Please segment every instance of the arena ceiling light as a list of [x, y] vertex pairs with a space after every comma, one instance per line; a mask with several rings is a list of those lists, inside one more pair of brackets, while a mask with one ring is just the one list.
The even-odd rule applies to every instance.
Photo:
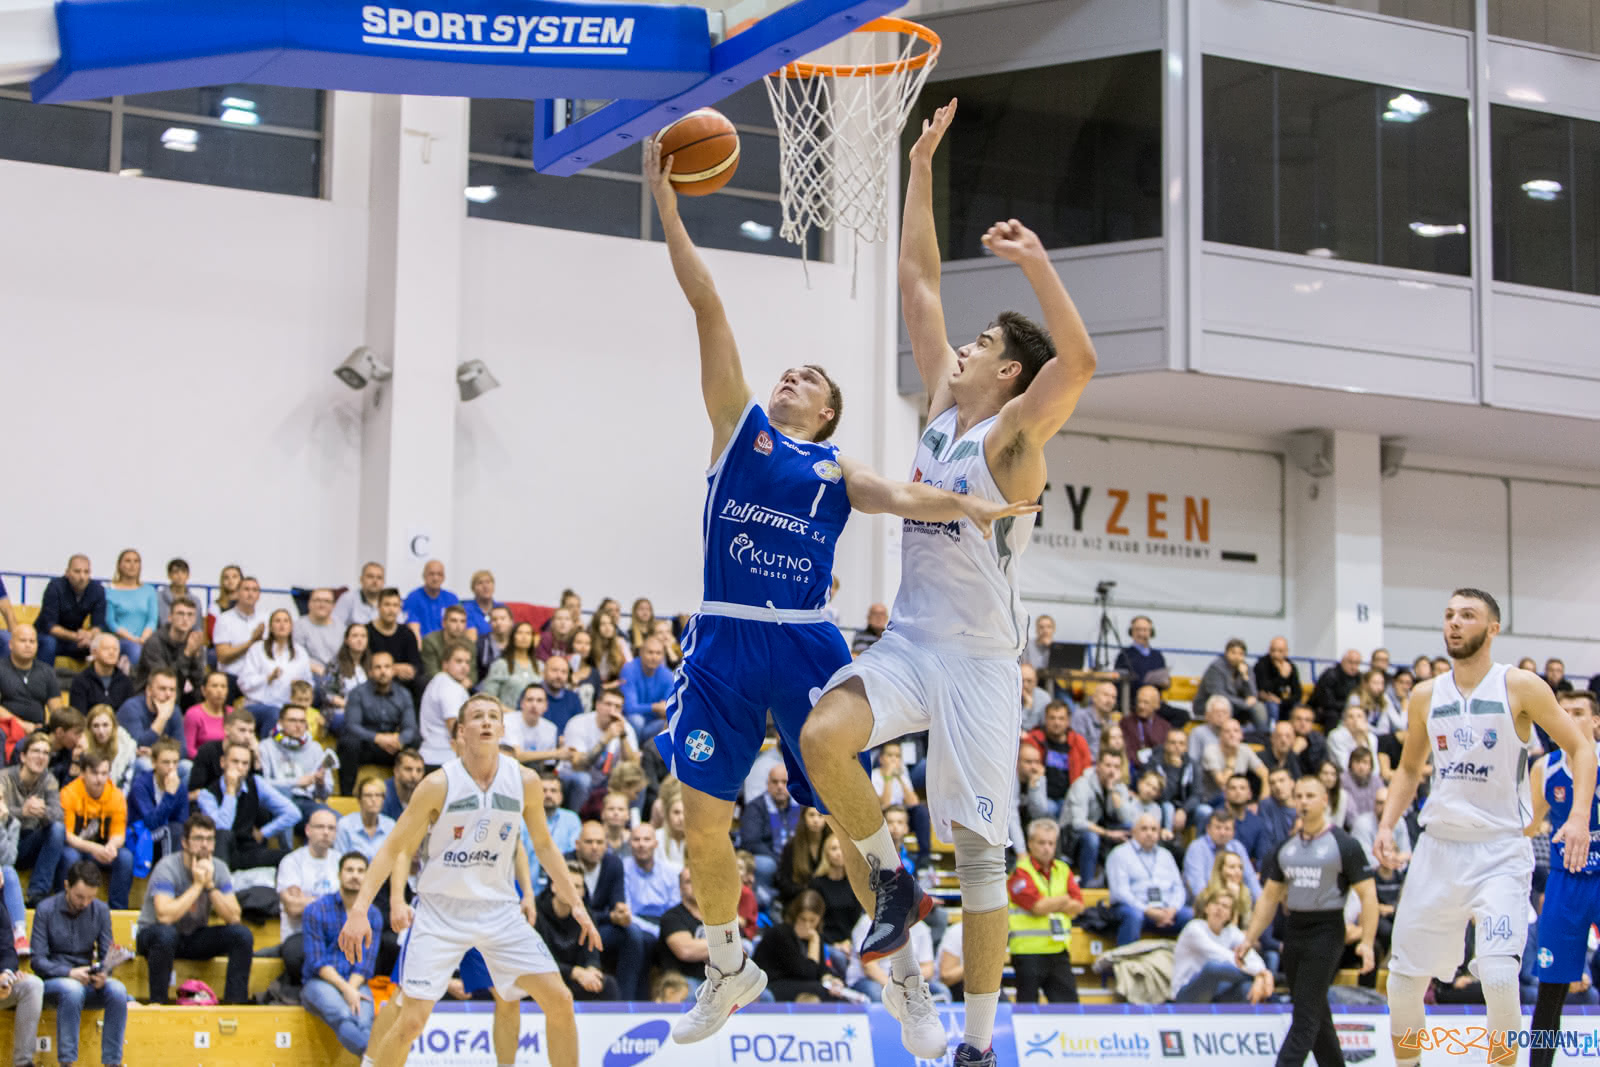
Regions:
[[461, 401], [468, 402], [494, 389], [499, 388], [501, 383], [495, 378], [482, 360], [473, 359], [462, 363], [456, 368], [456, 377]]
[[353, 350], [333, 373], [349, 388], [359, 391], [364, 388], [371, 382], [384, 382], [392, 376], [392, 367], [384, 361], [370, 347], [362, 346]]
[[1409, 93], [1402, 93], [1388, 101], [1388, 108], [1382, 116], [1385, 121], [1405, 123], [1413, 122], [1425, 115], [1432, 109], [1428, 102]]
[[1535, 179], [1522, 184], [1521, 189], [1532, 199], [1544, 201], [1554, 201], [1563, 190], [1563, 185], [1558, 181], [1547, 179]]
[[762, 224], [752, 220], [746, 220], [739, 225], [740, 233], [745, 237], [752, 240], [761, 242], [770, 241], [773, 235], [773, 226]]
[[197, 151], [198, 143], [198, 132], [190, 128], [170, 127], [161, 134], [161, 143], [165, 149], [191, 153]]
[[497, 198], [499, 194], [496, 186], [489, 185], [465, 187], [465, 197], [468, 201], [479, 204], [486, 204]]
[[1465, 224], [1437, 224], [1414, 221], [1409, 224], [1409, 229], [1419, 237], [1432, 238], [1450, 235], [1461, 235], [1467, 232]]

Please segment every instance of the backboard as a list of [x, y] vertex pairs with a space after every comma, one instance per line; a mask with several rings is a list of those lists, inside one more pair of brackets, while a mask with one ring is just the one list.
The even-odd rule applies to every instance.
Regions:
[[[57, 102], [240, 82], [332, 90], [537, 100], [534, 167], [549, 175], [570, 175], [630, 146], [694, 108], [707, 106], [901, 5], [903, 0], [742, 0], [729, 7], [542, 0], [101, 0], [0, 0], [0, 84], [28, 79], [35, 102]], [[592, 112], [577, 101], [611, 101]]]

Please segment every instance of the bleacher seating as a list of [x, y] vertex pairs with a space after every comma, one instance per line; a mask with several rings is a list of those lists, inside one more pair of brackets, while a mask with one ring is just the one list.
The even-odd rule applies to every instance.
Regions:
[[[355, 1067], [360, 1060], [340, 1047], [331, 1030], [309, 1012], [294, 1006], [169, 1007], [130, 1004], [124, 1051], [127, 1064], [161, 1064], [170, 1067], [216, 1067], [220, 1064], [249, 1064], [253, 1067]], [[99, 1033], [101, 1011], [84, 1011], [78, 1067], [101, 1067]], [[55, 1012], [49, 1008], [42, 1014], [39, 1035], [49, 1038], [50, 1050], [38, 1054], [39, 1067], [58, 1067], [55, 1051]], [[14, 1013], [0, 1011], [0, 1047], [9, 1048], [12, 1037]]]

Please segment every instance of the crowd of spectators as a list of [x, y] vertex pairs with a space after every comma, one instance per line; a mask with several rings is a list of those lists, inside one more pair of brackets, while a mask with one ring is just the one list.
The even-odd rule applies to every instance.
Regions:
[[[0, 585], [0, 733], [8, 766], [0, 774], [0, 898], [13, 938], [0, 946], [0, 1006], [17, 1010], [19, 1038], [42, 1000], [56, 1003], [63, 1027], [84, 1004], [106, 1008], [103, 1062], [119, 1063], [127, 991], [111, 975], [108, 909], [127, 908], [136, 867], [149, 867], [135, 950], [147, 960], [150, 1000], [165, 1003], [174, 960], [226, 958], [223, 1003], [245, 1002], [255, 944], [244, 918], [251, 893], [269, 886], [286, 973], [277, 994], [297, 997], [358, 1051], [372, 1020], [370, 982], [391, 968], [398, 942], [389, 932], [354, 966], [333, 942], [365, 869], [424, 775], [452, 757], [450, 726], [469, 691], [493, 693], [508, 709], [505, 751], [544, 776], [544, 816], [595, 917], [604, 948], [590, 951], [533, 861], [541, 929], [576, 998], [678, 1001], [703, 979], [708, 947], [684, 853], [684, 804], [651, 738], [664, 729], [683, 620], [656, 618], [650, 601], [604, 600], [587, 613], [575, 592], [534, 617], [496, 599], [494, 575], [475, 572], [467, 600], [452, 593], [436, 560], [405, 595], [371, 562], [351, 588], [299, 590], [295, 610], [261, 608], [261, 583], [228, 566], [205, 606], [183, 560], [172, 560], [161, 588], [141, 583], [139, 554], [128, 550], [103, 585], [80, 555], [49, 585], [34, 623], [19, 623]], [[1260, 1000], [1272, 995], [1277, 946], [1269, 936], [1241, 968], [1231, 962], [1269, 855], [1295, 831], [1295, 781], [1312, 775], [1326, 786], [1330, 819], [1369, 848], [1407, 725], [1405, 701], [1414, 682], [1447, 665], [1424, 656], [1396, 670], [1384, 650], [1348, 653], [1306, 687], [1282, 637], [1251, 665], [1244, 641], [1231, 638], [1197, 681], [1191, 710], [1166, 698], [1174, 682], [1148, 617], [1138, 617], [1114, 673], [1085, 684], [1051, 668], [1055, 622], [1042, 616], [1021, 664], [1018, 794], [1011, 806], [1011, 977], [1019, 999], [1077, 1000], [1070, 927], [1087, 923], [1119, 947], [1147, 937], [1175, 938], [1171, 993], [1178, 1000]], [[769, 746], [747, 780], [736, 823], [743, 931], [778, 1000], [878, 1000], [886, 975], [856, 952], [867, 918], [846, 877], [844, 849], [820, 814], [792, 800], [783, 759]], [[926, 736], [909, 736], [871, 752], [872, 780], [905, 863], [933, 887], [940, 876], [925, 798]], [[961, 926], [941, 907], [912, 936], [924, 977], [939, 998], [961, 996]], [[858, 654], [885, 631], [888, 610], [874, 604], [852, 642]], [[404, 885], [377, 896], [375, 928], [384, 929], [410, 892]], [[1380, 901], [1391, 915], [1404, 870], [1379, 870]], [[1559, 692], [1573, 689], [1558, 660], [1542, 672]], [[5, 967], [8, 955], [33, 957], [35, 978]], [[1087, 908], [1084, 890], [1105, 890], [1103, 905]]]

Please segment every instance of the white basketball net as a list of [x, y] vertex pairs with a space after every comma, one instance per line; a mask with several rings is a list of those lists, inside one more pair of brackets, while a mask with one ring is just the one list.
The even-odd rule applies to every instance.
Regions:
[[[809, 230], [845, 227], [864, 241], [884, 241], [888, 231], [887, 186], [890, 160], [898, 153], [900, 134], [928, 76], [937, 61], [938, 46], [906, 32], [897, 59], [889, 63], [825, 68], [799, 76], [788, 76], [795, 66], [766, 76], [766, 84], [779, 133], [782, 237], [804, 248]], [[924, 50], [929, 54], [926, 63], [912, 62]], [[870, 74], [861, 73], [876, 66], [882, 68]]]

